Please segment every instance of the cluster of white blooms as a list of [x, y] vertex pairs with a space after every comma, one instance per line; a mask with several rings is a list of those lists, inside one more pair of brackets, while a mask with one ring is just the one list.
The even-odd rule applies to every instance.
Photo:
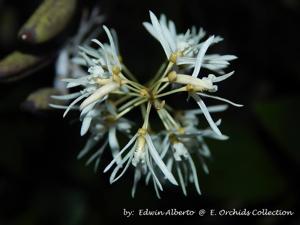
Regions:
[[[87, 133], [91, 134], [85, 146], [79, 154], [77, 158], [88, 157], [87, 164], [94, 162], [97, 171], [102, 153], [106, 149], [110, 148], [113, 159], [103, 172], [111, 170], [110, 183], [116, 182], [132, 166], [134, 170], [132, 196], [134, 196], [138, 182], [144, 177], [147, 185], [151, 181], [158, 197], [160, 197], [159, 191], [163, 190], [163, 183], [169, 182], [174, 185], [179, 185], [186, 196], [188, 183], [193, 183], [198, 193], [201, 193], [198, 181], [197, 169], [194, 163], [195, 157], [199, 160], [205, 173], [209, 173], [205, 161], [211, 155], [208, 147], [205, 142], [206, 137], [225, 141], [228, 137], [220, 132], [219, 127], [221, 120], [215, 120], [211, 117], [211, 113], [224, 111], [229, 106], [225, 104], [207, 107], [202, 98], [213, 98], [235, 106], [242, 106], [228, 100], [208, 93], [218, 91], [218, 83], [231, 76], [233, 72], [225, 74], [223, 70], [228, 66], [230, 61], [237, 57], [230, 55], [207, 54], [209, 47], [221, 41], [221, 37], [215, 36], [205, 37], [206, 35], [202, 28], [198, 32], [195, 27], [184, 33], [177, 33], [173, 20], [169, 22], [163, 14], [159, 19], [150, 11], [150, 22], [144, 22], [143, 24], [147, 30], [161, 45], [166, 55], [166, 60], [151, 81], [144, 85], [139, 83], [135, 77], [127, 68], [121, 59], [116, 32], [103, 26], [105, 32], [108, 38], [108, 43], [103, 43], [95, 39], [91, 40], [96, 44], [98, 48], [92, 48], [86, 45], [81, 46], [79, 55], [74, 62], [83, 68], [87, 68], [85, 74], [64, 80], [70, 90], [77, 89], [69, 94], [61, 96], [52, 96], [57, 99], [73, 101], [66, 107], [65, 116], [71, 108], [80, 110], [80, 120], [82, 121], [81, 136]], [[198, 108], [189, 110], [175, 109], [168, 101], [168, 96], [179, 92], [183, 92], [197, 103]], [[209, 126], [201, 130], [198, 117], [203, 115]], [[156, 115], [160, 120], [163, 128], [158, 128], [151, 122]], [[129, 119], [128, 113], [140, 116], [135, 116], [134, 122]], [[205, 75], [208, 71], [213, 74]], [[141, 123], [136, 122], [140, 119]]]

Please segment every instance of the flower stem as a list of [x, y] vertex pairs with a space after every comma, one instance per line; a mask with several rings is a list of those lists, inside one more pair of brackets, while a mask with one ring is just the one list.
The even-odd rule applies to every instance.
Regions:
[[166, 66], [167, 61], [165, 61], [160, 67], [154, 76], [153, 79], [150, 80], [147, 86], [151, 86], [160, 78], [160, 74], [161, 75], [163, 70]]
[[128, 77], [129, 78], [133, 81], [136, 82], [138, 82], [136, 78], [133, 74], [134, 73], [131, 73], [129, 69], [124, 65], [122, 65], [122, 68], [125, 73]]
[[163, 93], [156, 96], [158, 98], [169, 95], [179, 92], [187, 91], [186, 87], [185, 86], [177, 89], [176, 89]]
[[141, 99], [141, 100], [137, 102], [131, 106], [125, 109], [116, 116], [116, 119], [118, 119], [126, 114], [136, 107], [142, 104], [148, 100], [149, 99]]
[[175, 63], [169, 62], [168, 65], [163, 74], [160, 78], [160, 79], [156, 81], [153, 85], [153, 94], [157, 94], [156, 93], [160, 86], [162, 82], [162, 79], [169, 73], [172, 68], [174, 64]]
[[124, 95], [131, 96], [135, 96], [139, 97], [140, 95], [136, 93], [128, 92], [118, 91], [114, 91], [110, 93], [113, 94]]
[[139, 97], [134, 98], [131, 100], [127, 102], [118, 109], [121, 111], [122, 111], [127, 108], [134, 104], [142, 99], [143, 98], [139, 96]]
[[148, 129], [149, 117], [151, 109], [152, 104], [148, 101], [146, 112], [144, 121], [143, 128], [147, 130]]

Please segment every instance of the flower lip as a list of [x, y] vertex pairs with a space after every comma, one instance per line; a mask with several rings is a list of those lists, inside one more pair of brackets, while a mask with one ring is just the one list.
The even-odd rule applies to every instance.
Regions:
[[177, 83], [187, 85], [189, 84], [194, 86], [195, 88], [195, 90], [211, 90], [214, 88], [212, 83], [211, 80], [205, 79], [201, 79], [188, 75], [182, 74], [178, 74], [170, 73], [168, 77], [169, 81]]
[[80, 105], [80, 110], [81, 110], [87, 106], [97, 101], [102, 99], [105, 95], [109, 94], [110, 92], [119, 88], [121, 86], [118, 83], [114, 82], [110, 82], [101, 87], [97, 90], [91, 95], [83, 101]]

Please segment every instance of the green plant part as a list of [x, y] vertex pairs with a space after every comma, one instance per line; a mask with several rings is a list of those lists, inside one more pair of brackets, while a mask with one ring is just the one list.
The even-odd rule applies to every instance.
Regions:
[[41, 44], [46, 42], [57, 36], [60, 32], [64, 30], [69, 23], [73, 16], [75, 12], [77, 0], [44, 0], [44, 1], [33, 14], [20, 30], [19, 33], [19, 38], [24, 42], [31, 44]]
[[17, 79], [19, 79], [33, 71], [38, 69], [42, 66], [44, 65], [44, 57], [25, 53], [23, 53], [19, 51], [14, 51], [8, 55], [0, 61], [0, 81], [13, 81]]
[[53, 95], [60, 94], [62, 93], [58, 90], [54, 88], [50, 87], [44, 87], [46, 88], [42, 88], [35, 91], [29, 95], [23, 104], [24, 107], [30, 111], [45, 110], [51, 109], [49, 105], [50, 104], [57, 104], [58, 101], [50, 97]]

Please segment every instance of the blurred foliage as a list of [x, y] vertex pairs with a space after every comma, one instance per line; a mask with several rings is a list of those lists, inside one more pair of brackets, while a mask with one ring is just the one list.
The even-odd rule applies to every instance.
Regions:
[[6, 56], [5, 58], [0, 61], [0, 81], [10, 81], [22, 78], [24, 76], [29, 73], [31, 73], [39, 68], [40, 67], [36, 64], [42, 63], [41, 62], [43, 58], [30, 54], [23, 53], [18, 51], [15, 51]]
[[48, 110], [52, 108], [48, 105], [51, 104], [59, 104], [63, 103], [60, 101], [56, 101], [52, 98], [50, 97], [53, 95], [58, 95], [62, 94], [60, 91], [54, 88], [50, 87], [46, 88], [42, 88], [37, 90], [29, 95], [26, 100], [23, 104], [23, 108], [24, 106], [28, 111], [32, 111], [34, 112], [40, 110]]
[[[51, 55], [55, 52], [52, 48], [45, 52], [44, 49], [43, 44], [48, 44], [56, 39], [59, 40], [59, 36], [63, 34], [67, 26], [71, 27], [71, 20], [74, 16], [76, 11], [77, 0], [63, 0], [59, 1], [55, 0], [44, 0], [20, 29], [18, 34], [20, 39], [21, 44], [20, 49], [24, 44], [22, 52], [18, 49], [10, 53], [0, 61], [0, 81], [12, 81], [23, 78], [26, 75], [31, 74], [45, 65], [45, 55], [51, 60]], [[10, 25], [15, 23], [14, 13], [10, 15], [5, 14], [1, 17], [4, 19], [2, 31], [9, 34], [13, 32], [10, 28]], [[8, 40], [9, 35], [5, 35], [1, 38], [4, 42]], [[34, 51], [34, 46], [39, 49], [43, 49], [43, 51]]]
[[23, 41], [32, 44], [40, 44], [46, 42], [50, 40], [64, 30], [67, 25], [69, 25], [70, 20], [75, 12], [75, 9], [77, 0], [59, 0], [61, 1], [53, 0], [44, 0], [38, 8], [32, 15], [19, 31], [19, 38]]
[[211, 172], [209, 176], [203, 177], [205, 185], [207, 179], [207, 186], [204, 192], [215, 197], [228, 200], [241, 199], [249, 204], [257, 203], [263, 201], [267, 201], [279, 195], [283, 194], [286, 190], [286, 181], [282, 174], [278, 170], [265, 150], [262, 144], [256, 137], [256, 135], [253, 130], [247, 129], [243, 129], [233, 120], [231, 121], [226, 121], [227, 127], [225, 124], [226, 133], [230, 135], [231, 138], [225, 142], [219, 142], [209, 141], [213, 156], [213, 162], [208, 166], [211, 168]]
[[15, 10], [11, 7], [5, 7], [4, 10], [1, 10], [0, 21], [0, 34], [1, 32], [0, 38], [0, 42], [2, 43], [9, 44], [13, 43], [15, 39], [15, 35], [17, 31], [18, 27], [17, 22], [17, 15]]
[[284, 150], [283, 154], [287, 155], [287, 157], [294, 161], [299, 165], [300, 161], [300, 155], [298, 137], [299, 132], [295, 131], [300, 127], [300, 121], [298, 118], [300, 114], [300, 108], [296, 106], [300, 103], [300, 97], [290, 97], [288, 98], [283, 98], [267, 102], [261, 103], [255, 105], [255, 110], [261, 122], [264, 127], [272, 136]]

